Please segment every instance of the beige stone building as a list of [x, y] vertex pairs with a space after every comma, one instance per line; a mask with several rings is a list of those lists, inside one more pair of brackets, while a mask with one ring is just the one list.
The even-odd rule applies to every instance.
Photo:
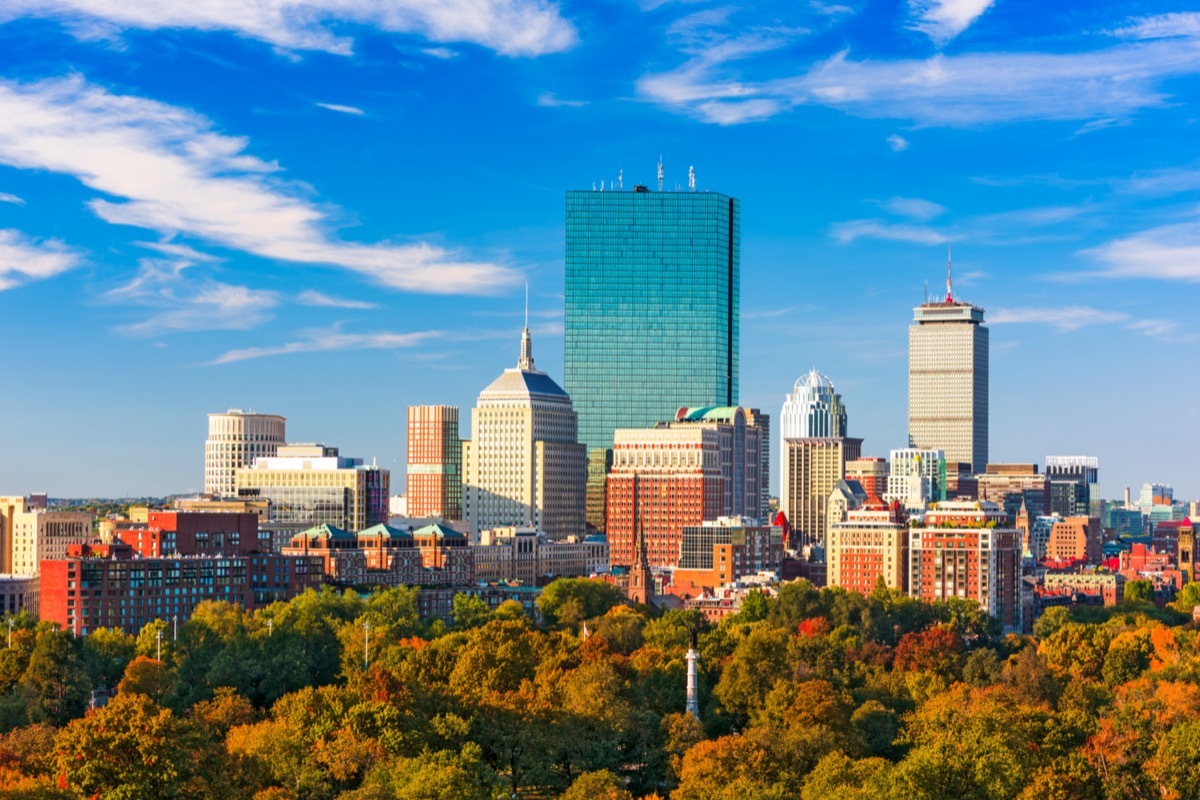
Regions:
[[609, 547], [606, 538], [596, 535], [583, 537], [573, 536], [554, 542], [532, 528], [510, 527], [494, 529], [481, 533], [480, 544], [473, 546], [476, 580], [489, 582], [516, 581], [531, 585], [559, 577], [585, 577], [590, 575], [607, 573], [610, 569]]
[[824, 542], [828, 518], [828, 504], [831, 493], [844, 476], [846, 463], [861, 456], [861, 439], [831, 437], [827, 438], [784, 438], [781, 459], [783, 469], [780, 499], [780, 508], [785, 514], [798, 541], [803, 544]]
[[472, 439], [463, 442], [464, 483], [463, 487], [464, 513], [473, 537], [486, 530], [508, 527], [530, 527], [544, 532], [549, 539], [555, 540], [585, 533], [586, 447], [577, 441], [577, 419], [569, 396], [545, 373], [535, 369], [528, 326], [522, 335], [521, 352], [517, 367], [507, 369], [480, 394], [472, 415]]
[[66, 545], [90, 542], [93, 536], [93, 517], [86, 512], [56, 511], [30, 507], [23, 497], [1, 497], [0, 502], [0, 516], [3, 528], [3, 536], [0, 540], [0, 573], [20, 575], [38, 575], [43, 560], [66, 558]]

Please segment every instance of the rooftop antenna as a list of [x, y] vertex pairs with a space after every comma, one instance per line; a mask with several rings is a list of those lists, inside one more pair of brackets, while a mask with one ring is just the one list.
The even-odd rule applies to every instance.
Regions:
[[623, 169], [620, 169], [618, 177], [618, 188], [623, 190]]
[[663, 179], [664, 175], [663, 168], [662, 156], [660, 155], [657, 166], [657, 172], [658, 190], [661, 192], [663, 189]]
[[528, 328], [529, 316], [529, 286], [527, 281], [525, 288], [525, 328]]
[[928, 287], [928, 282], [927, 279], [924, 283], [924, 304], [929, 304]]
[[694, 166], [689, 166], [688, 181], [689, 190], [693, 192], [695, 191], [695, 177]]
[[948, 244], [947, 253], [947, 280], [946, 284], [947, 292], [945, 302], [950, 305], [953, 301], [951, 275], [951, 246]]

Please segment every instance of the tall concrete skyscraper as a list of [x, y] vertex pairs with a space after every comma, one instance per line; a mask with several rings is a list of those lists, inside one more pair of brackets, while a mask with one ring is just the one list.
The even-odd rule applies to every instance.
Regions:
[[926, 303], [914, 309], [914, 323], [909, 330], [909, 372], [908, 421], [909, 447], [942, 450], [947, 461], [969, 463], [976, 474], [984, 472], [988, 458], [988, 404], [989, 346], [988, 329], [983, 325], [984, 309], [953, 298], [949, 262], [945, 301]]
[[795, 438], [808, 438], [845, 437], [847, 428], [847, 416], [845, 407], [831, 380], [814, 369], [795, 382], [792, 393], [786, 395], [780, 418], [780, 439]]
[[672, 418], [679, 407], [733, 407], [738, 403], [740, 210], [738, 200], [715, 192], [663, 191], [637, 186], [631, 191], [570, 191], [566, 198], [565, 387], [579, 416], [580, 440], [590, 449], [612, 448], [615, 429], [645, 428]]
[[585, 533], [586, 449], [577, 442], [577, 420], [570, 397], [546, 373], [535, 369], [530, 332], [527, 325], [523, 332], [518, 367], [507, 369], [480, 394], [472, 415], [472, 439], [463, 442], [464, 482], [464, 514], [473, 534], [498, 527], [535, 526], [553, 540]]
[[232, 409], [224, 413], [208, 414], [208, 436], [205, 446], [205, 470], [204, 493], [224, 497], [232, 497], [235, 493], [235, 474], [237, 469], [252, 464], [256, 458], [275, 456], [279, 446], [285, 444], [285, 418], [281, 416], [255, 413]]
[[412, 517], [430, 516], [453, 520], [462, 519], [462, 462], [459, 429], [459, 409], [454, 406], [409, 406], [407, 433], [407, 476], [406, 495], [408, 515]]

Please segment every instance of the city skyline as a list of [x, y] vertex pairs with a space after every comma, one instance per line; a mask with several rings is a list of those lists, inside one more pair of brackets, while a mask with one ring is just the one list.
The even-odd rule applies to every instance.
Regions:
[[[386, 392], [397, 406], [445, 403], [468, 409], [482, 384], [510, 361], [528, 279], [540, 368], [563, 380], [563, 200], [568, 190], [655, 183], [660, 155], [667, 189], [685, 188], [693, 165], [698, 189], [724, 193], [742, 202], [740, 404], [775, 413], [793, 380], [814, 365], [838, 384], [869, 456], [905, 446], [905, 328], [926, 284], [939, 286], [946, 243], [955, 243], [956, 293], [986, 309], [991, 336], [990, 461], [1042, 461], [1050, 452], [1098, 455], [1105, 496], [1164, 480], [1183, 498], [1200, 496], [1189, 454], [1200, 450], [1200, 380], [1188, 366], [1196, 348], [1197, 178], [1191, 105], [1196, 95], [1195, 18], [1166, 4], [1063, 4], [1035, 20], [1003, 1], [953, 22], [905, 3], [757, 10], [771, 25], [712, 4], [585, 7], [581, 4], [515, 3], [529, 19], [489, 6], [495, 24], [474, 29], [421, 15], [401, 24], [365, 10], [348, 20], [327, 10], [309, 22], [207, 19], [199, 12], [115, 16], [86, 0], [6, 10], [0, 39], [10, 57], [0, 72], [0, 329], [13, 346], [0, 407], [17, 425], [0, 449], [0, 478], [11, 492], [46, 491], [56, 496], [140, 496], [202, 489], [203, 415], [238, 407], [286, 416], [292, 441], [332, 441], [403, 476], [405, 415], [348, 415], [332, 396], [345, 387]], [[1076, 407], [1053, 398], [1068, 388], [1087, 392]]]

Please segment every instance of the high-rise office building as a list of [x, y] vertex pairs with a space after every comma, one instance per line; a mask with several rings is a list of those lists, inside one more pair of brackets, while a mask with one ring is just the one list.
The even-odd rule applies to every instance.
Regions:
[[566, 196], [565, 387], [579, 416], [579, 439], [589, 449], [612, 448], [615, 429], [645, 428], [672, 418], [677, 407], [734, 407], [738, 402], [740, 209], [738, 200], [713, 192], [651, 191], [640, 185], [632, 191], [570, 191]]
[[942, 450], [949, 462], [969, 462], [974, 473], [983, 473], [988, 459], [988, 412], [989, 342], [988, 329], [983, 325], [984, 309], [953, 298], [948, 266], [946, 298], [941, 302], [928, 302], [914, 309], [914, 324], [909, 329], [909, 360], [908, 429], [910, 447]]
[[814, 369], [795, 382], [792, 393], [786, 395], [780, 416], [780, 438], [837, 438], [847, 435], [847, 415], [845, 407], [831, 380]]
[[861, 439], [827, 437], [816, 438], [784, 439], [780, 460], [783, 467], [780, 506], [799, 542], [823, 544], [827, 525], [829, 498], [838, 482], [844, 480], [846, 463], [861, 457]]
[[472, 439], [463, 442], [464, 481], [464, 514], [473, 534], [501, 527], [535, 527], [552, 540], [585, 533], [586, 447], [577, 441], [577, 418], [570, 398], [547, 373], [535, 369], [530, 332], [527, 325], [523, 331], [518, 366], [505, 371], [480, 394], [472, 415]]
[[889, 471], [887, 482], [887, 492], [883, 498], [888, 504], [896, 500], [910, 510], [924, 509], [927, 503], [946, 500], [947, 468], [944, 452], [937, 450], [921, 450], [913, 448], [903, 448], [890, 451]]
[[1050, 512], [1064, 517], [1075, 516], [1099, 516], [1100, 489], [1098, 483], [1098, 458], [1085, 456], [1046, 456], [1046, 473], [1050, 482]]
[[771, 420], [769, 415], [756, 408], [747, 409], [747, 422], [760, 430], [760, 483], [761, 505], [759, 513], [750, 515], [759, 517], [762, 521], [767, 521], [770, 516], [770, 501], [771, 493], [770, 489], [771, 457]]
[[437, 517], [450, 520], [462, 519], [462, 462], [459, 432], [459, 408], [452, 406], [408, 406], [406, 514], [413, 517]]
[[615, 433], [612, 467], [607, 480], [607, 532], [612, 550], [612, 564], [631, 565], [636, 555], [635, 540], [639, 531], [643, 533], [649, 561], [653, 566], [674, 566], [679, 558], [682, 528], [723, 517], [756, 517], [761, 502], [759, 457], [761, 436], [745, 409], [738, 407], [678, 409], [674, 420], [643, 429], [618, 429]]
[[1030, 515], [1044, 515], [1050, 513], [1050, 482], [1048, 474], [1039, 474], [1038, 465], [1033, 463], [996, 463], [987, 465], [985, 473], [977, 476], [977, 499], [999, 503], [1003, 507], [1010, 520], [1015, 520], [1018, 512], [1023, 504]]
[[208, 414], [208, 436], [205, 446], [205, 471], [204, 494], [231, 498], [235, 491], [235, 474], [238, 469], [253, 463], [256, 458], [274, 456], [279, 446], [285, 443], [285, 418], [277, 415], [258, 414], [235, 409], [222, 413]]

